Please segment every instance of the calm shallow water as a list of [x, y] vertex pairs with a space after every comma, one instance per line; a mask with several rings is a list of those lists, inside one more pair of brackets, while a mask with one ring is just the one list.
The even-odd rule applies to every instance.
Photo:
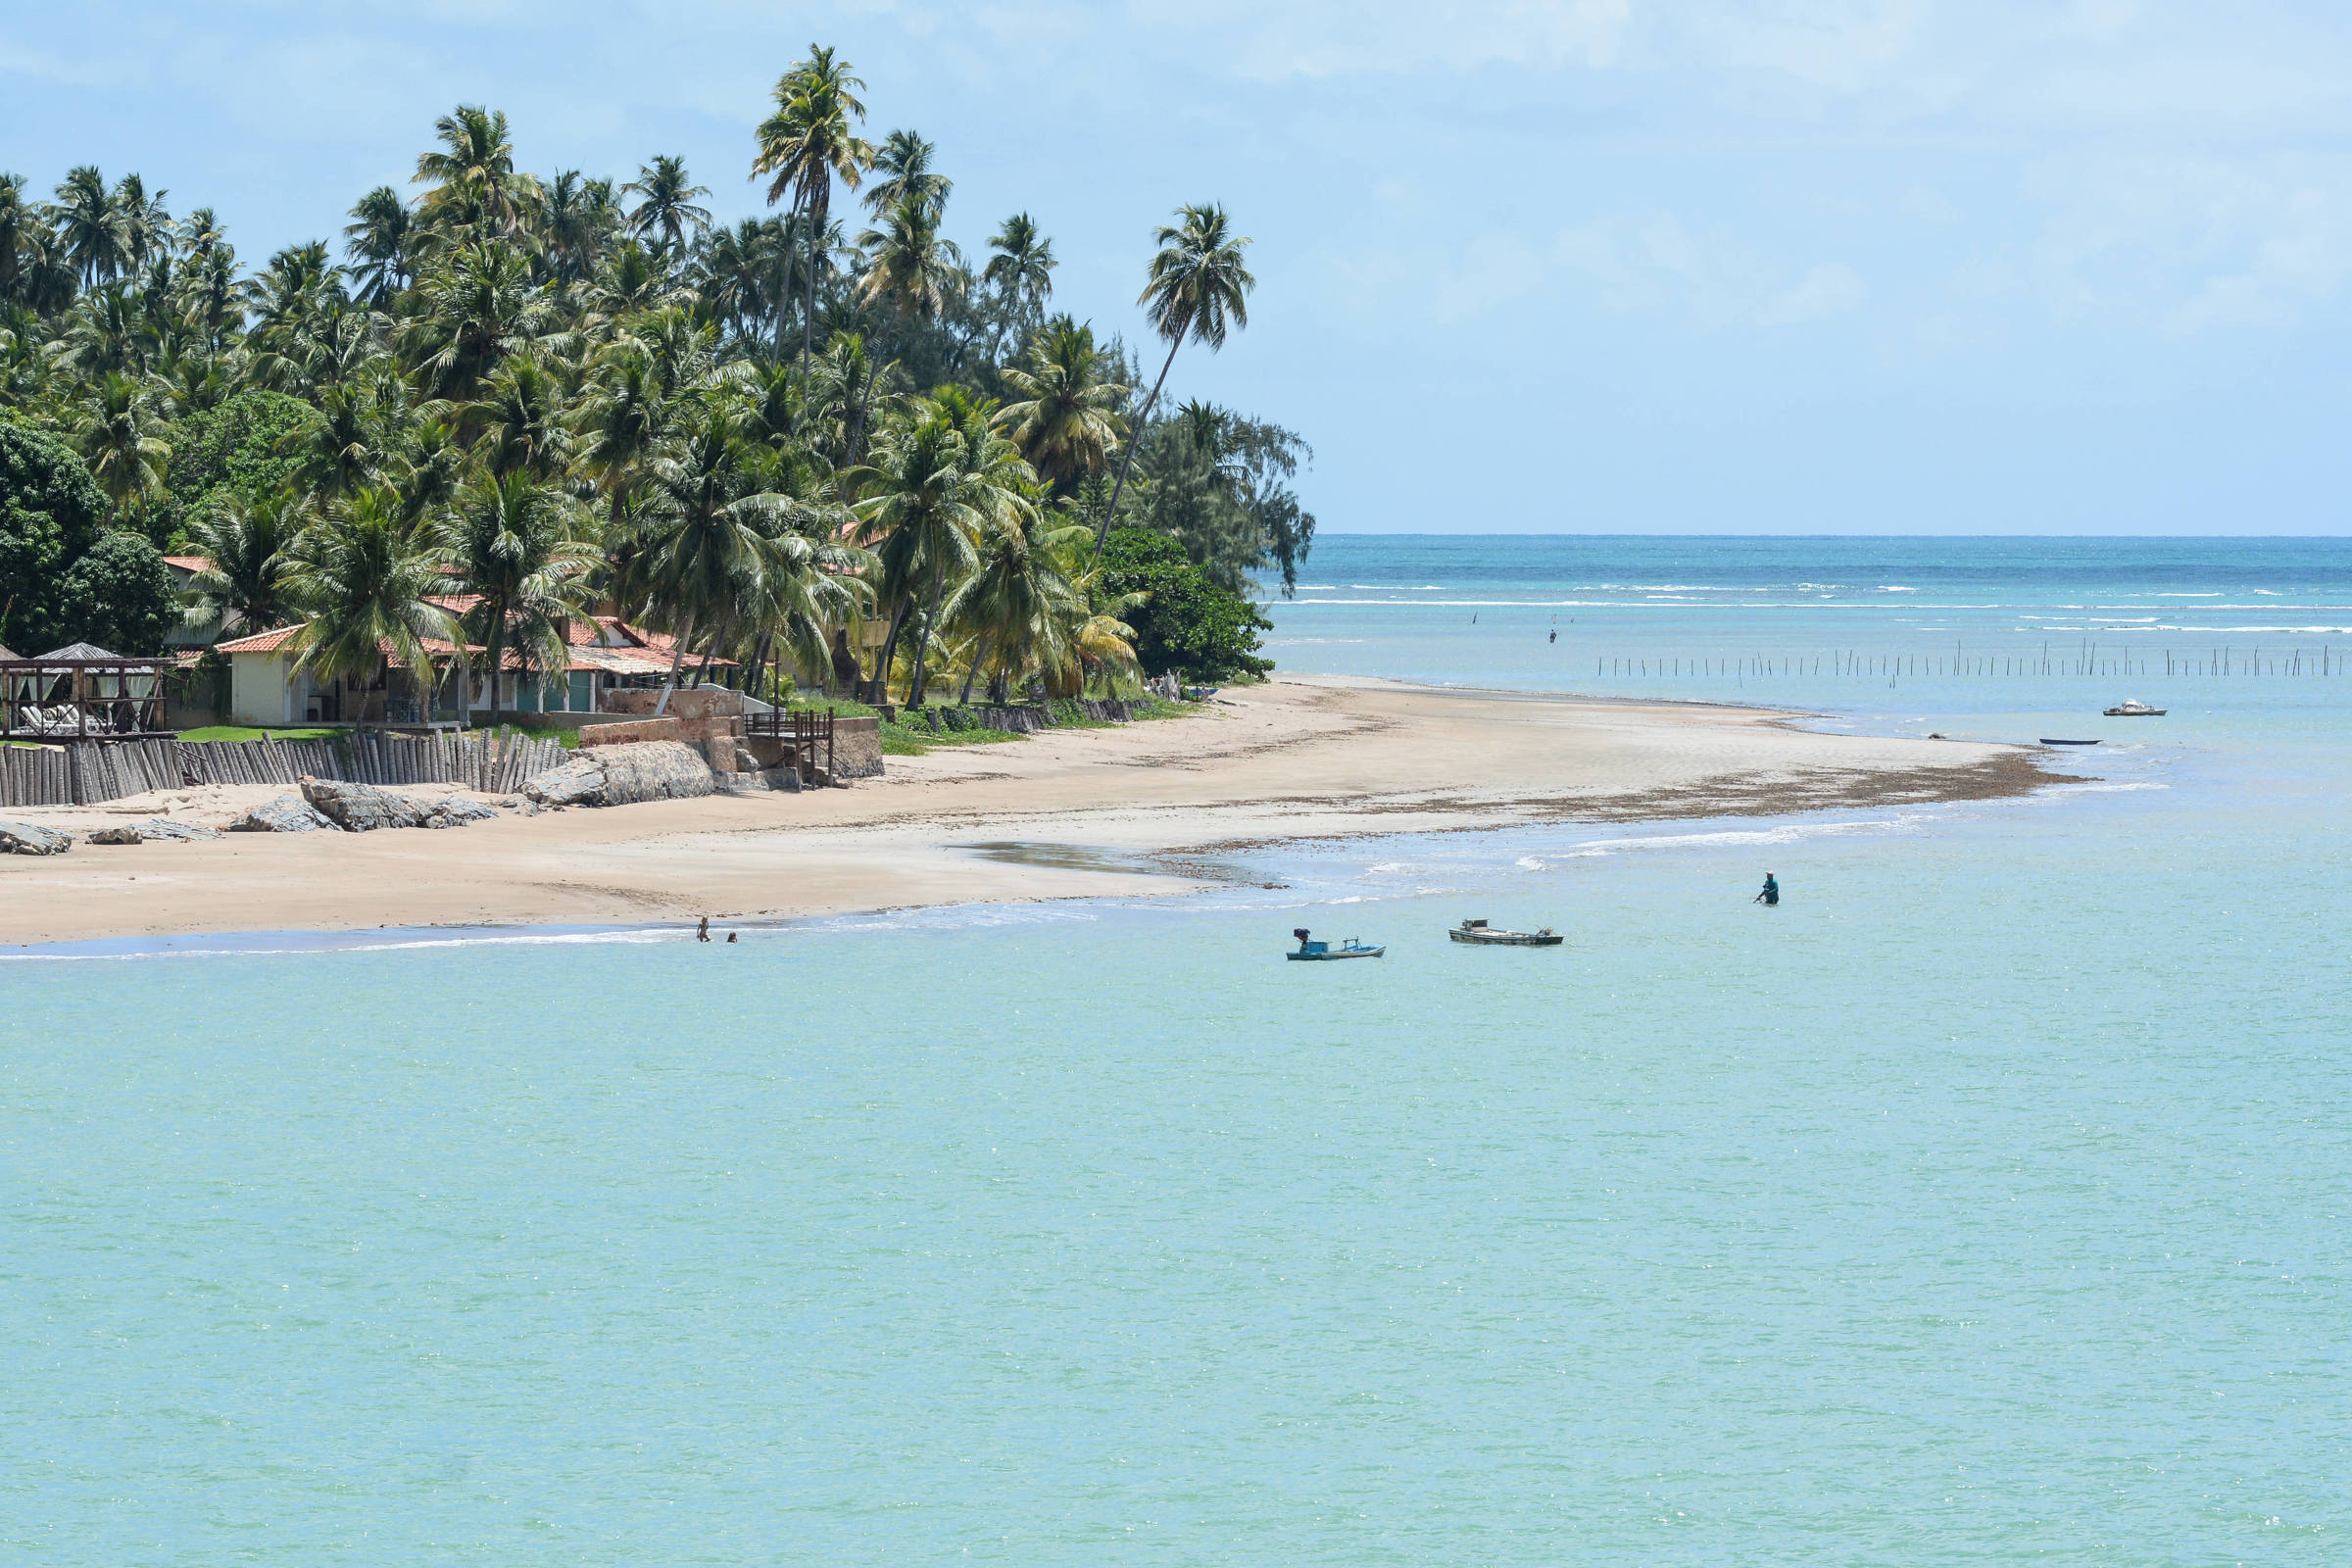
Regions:
[[[1241, 1562], [1383, 1563], [2333, 1563], [2346, 1538], [2348, 1101], [2344, 685], [2280, 677], [2207, 687], [2074, 763], [2096, 778], [2030, 801], [1810, 817], [1384, 839], [1250, 857], [1258, 881], [1196, 901], [968, 910], [814, 923], [707, 948], [663, 937], [0, 964], [0, 1554], [47, 1563]], [[1818, 689], [1829, 722], [1924, 733], [2060, 734], [2089, 698], [2168, 693], [2058, 678]], [[1419, 678], [1564, 686], [1511, 643], [1365, 606], [1278, 610], [1281, 631], [1346, 613]], [[1688, 646], [1797, 646], [1844, 611], [1810, 608], [1667, 626]], [[1294, 923], [1394, 944], [1378, 963], [1292, 966], [1274, 956]], [[1570, 931], [1550, 953], [1457, 950], [1439, 931], [1466, 914]], [[1415, 541], [1329, 540], [1315, 556], [1364, 582], [1418, 573]], [[2020, 618], [2048, 594], [2024, 571], [1979, 590]], [[2321, 605], [2341, 547], [2315, 544], [2298, 592]], [[1687, 546], [1684, 571], [1621, 580], [1700, 583], [1716, 553]], [[1790, 895], [1772, 912], [1745, 902], [1768, 867]]]

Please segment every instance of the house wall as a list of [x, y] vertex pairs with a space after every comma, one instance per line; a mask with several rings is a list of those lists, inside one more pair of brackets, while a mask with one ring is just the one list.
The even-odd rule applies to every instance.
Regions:
[[289, 686], [288, 660], [279, 652], [230, 654], [231, 670], [228, 722], [242, 725], [275, 727], [300, 722], [309, 693], [307, 679], [298, 693]]

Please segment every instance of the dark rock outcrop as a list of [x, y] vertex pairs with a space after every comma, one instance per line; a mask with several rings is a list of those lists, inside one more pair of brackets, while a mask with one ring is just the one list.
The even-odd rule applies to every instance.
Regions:
[[677, 741], [647, 741], [583, 748], [573, 759], [525, 782], [524, 795], [543, 806], [615, 806], [668, 799], [697, 798], [714, 793], [712, 770], [699, 750]]
[[96, 845], [122, 845], [163, 842], [185, 842], [218, 838], [220, 833], [212, 828], [161, 818], [154, 818], [97, 830], [87, 835], [87, 842]]
[[344, 831], [363, 832], [422, 825], [428, 808], [411, 798], [373, 786], [339, 781], [305, 778], [301, 786], [303, 798]]
[[300, 796], [287, 794], [256, 808], [229, 824], [229, 832], [268, 832], [288, 833], [307, 832], [334, 828], [333, 822]]
[[68, 853], [72, 844], [71, 836], [62, 831], [21, 822], [0, 821], [0, 853], [43, 857]]

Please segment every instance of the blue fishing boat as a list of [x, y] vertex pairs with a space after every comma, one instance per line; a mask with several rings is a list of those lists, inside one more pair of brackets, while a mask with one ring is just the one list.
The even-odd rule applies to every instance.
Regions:
[[1312, 940], [1307, 928], [1295, 928], [1294, 935], [1299, 942], [1299, 948], [1284, 955], [1290, 960], [1333, 960], [1350, 958], [1380, 957], [1385, 952], [1385, 945], [1364, 945], [1351, 936], [1336, 947], [1326, 942]]

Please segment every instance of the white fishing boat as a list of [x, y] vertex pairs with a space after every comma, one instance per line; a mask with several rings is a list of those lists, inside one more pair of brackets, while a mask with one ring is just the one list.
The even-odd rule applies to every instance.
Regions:
[[2167, 710], [2148, 706], [2135, 700], [2127, 700], [2120, 704], [2103, 710], [2103, 716], [2164, 716]]

